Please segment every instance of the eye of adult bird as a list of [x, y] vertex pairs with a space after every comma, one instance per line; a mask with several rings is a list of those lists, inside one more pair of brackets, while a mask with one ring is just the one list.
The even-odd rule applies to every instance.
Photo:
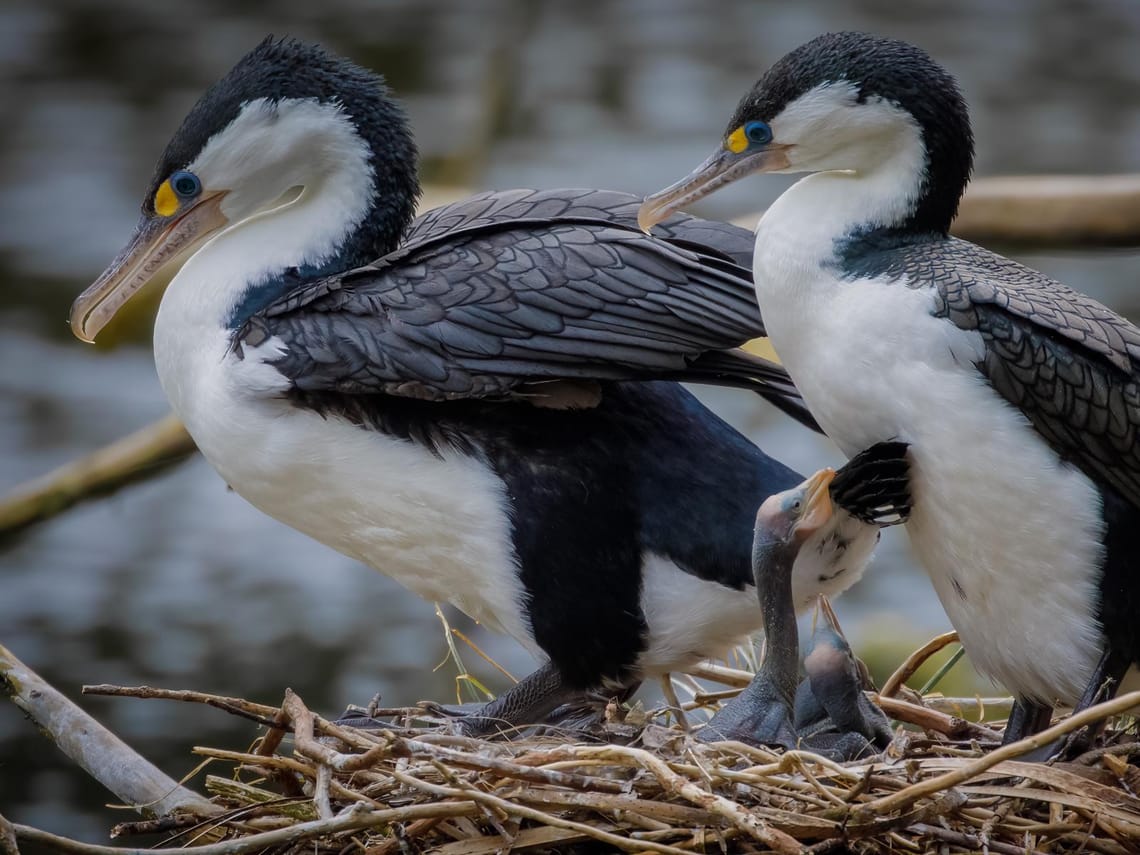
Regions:
[[764, 145], [772, 141], [773, 135], [772, 131], [769, 125], [762, 121], [754, 120], [746, 123], [743, 127], [744, 133], [750, 143], [760, 145]]
[[173, 173], [169, 179], [172, 187], [176, 195], [184, 200], [192, 198], [198, 195], [201, 191], [201, 182], [197, 176], [192, 173], [185, 171], [181, 171]]
[[199, 196], [202, 190], [201, 180], [194, 174], [187, 171], [176, 171], [165, 181], [160, 185], [154, 196], [154, 210], [159, 216], [168, 217], [177, 212], [182, 204]]

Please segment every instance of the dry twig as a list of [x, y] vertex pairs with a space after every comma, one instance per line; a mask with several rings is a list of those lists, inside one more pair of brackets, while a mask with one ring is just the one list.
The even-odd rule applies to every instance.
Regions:
[[217, 812], [218, 808], [197, 794], [181, 786], [147, 761], [15, 657], [6, 647], [0, 645], [0, 689], [12, 699], [56, 746], [125, 803], [148, 816], [166, 816], [183, 811], [206, 815]]

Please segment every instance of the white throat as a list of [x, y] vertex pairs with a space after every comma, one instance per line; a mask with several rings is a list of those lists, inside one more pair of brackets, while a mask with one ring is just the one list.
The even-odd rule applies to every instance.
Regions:
[[193, 254], [169, 285], [162, 302], [158, 323], [225, 326], [232, 311], [249, 290], [290, 267], [328, 263], [367, 214], [373, 199], [374, 177], [370, 150], [340, 106], [309, 99], [285, 99], [275, 102], [259, 99], [247, 103], [232, 123], [209, 140], [189, 169], [200, 177], [207, 188], [227, 190], [221, 209], [232, 223]]
[[[893, 225], [904, 221], [916, 206], [927, 169], [927, 152], [920, 127], [906, 110], [879, 98], [857, 103], [852, 89], [832, 83], [798, 99], [772, 122], [782, 136], [789, 128], [792, 138], [808, 140], [797, 146], [789, 172], [813, 172], [786, 191], [768, 209], [757, 225], [757, 273], [761, 262], [777, 277], [788, 265], [817, 267], [833, 257], [836, 240], [859, 229]], [[845, 121], [833, 125], [822, 123], [825, 116], [834, 124], [838, 113]]]
[[[173, 278], [162, 299], [155, 325], [154, 348], [159, 378], [176, 411], [189, 426], [214, 406], [202, 378], [218, 369], [228, 351], [234, 310], [249, 293], [290, 267], [323, 264], [333, 258], [370, 209], [373, 199], [374, 177], [369, 148], [340, 106], [309, 100], [284, 100], [274, 103], [261, 99], [247, 103], [232, 123], [209, 140], [191, 166], [207, 188], [228, 190], [222, 209], [231, 223], [196, 251]], [[246, 361], [243, 383], [267, 389], [281, 382], [280, 374], [252, 359]]]

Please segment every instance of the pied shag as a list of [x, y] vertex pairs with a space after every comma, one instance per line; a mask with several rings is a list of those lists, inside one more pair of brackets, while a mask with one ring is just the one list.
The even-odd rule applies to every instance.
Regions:
[[820, 425], [848, 455], [888, 437], [910, 442], [913, 484], [912, 543], [974, 664], [1019, 698], [1005, 736], [1010, 741], [1044, 726], [1056, 701], [1083, 706], [1114, 686], [1140, 655], [1140, 447], [1136, 441], [1140, 420], [1140, 329], [1101, 304], [1019, 264], [947, 234], [972, 169], [973, 141], [966, 105], [953, 78], [919, 47], [859, 32], [819, 36], [778, 61], [739, 103], [716, 153], [687, 178], [647, 199], [639, 215], [644, 227], [716, 189], [753, 172], [813, 173], [792, 186], [765, 212], [756, 229], [754, 271], [758, 301], [774, 346]]
[[[744, 230], [685, 217], [670, 220], [662, 239], [646, 237], [636, 225], [636, 197], [587, 189], [485, 193], [412, 219], [419, 191], [415, 148], [405, 116], [378, 76], [311, 45], [269, 38], [246, 56], [193, 107], [158, 162], [132, 242], [72, 307], [72, 328], [89, 342], [130, 296], [166, 265], [178, 267], [162, 299], [153, 335], [162, 388], [203, 454], [233, 489], [263, 511], [433, 600], [451, 603], [481, 623], [510, 635], [548, 662], [484, 711], [508, 724], [536, 721], [558, 703], [590, 687], [619, 687], [724, 651], [761, 623], [750, 583], [749, 548], [753, 512], [763, 498], [802, 480], [708, 411], [675, 381], [717, 382], [751, 388], [805, 420], [802, 404], [782, 369], [735, 348], [764, 331], [750, 282], [751, 235]], [[859, 576], [875, 544], [875, 528], [848, 517], [796, 566], [796, 602], [844, 589]]]
[[804, 663], [806, 679], [799, 682], [799, 649], [792, 581], [794, 564], [808, 540], [831, 521], [837, 501], [870, 524], [885, 526], [901, 523], [909, 516], [909, 481], [905, 442], [882, 442], [854, 456], [841, 470], [822, 469], [796, 487], [768, 497], [757, 512], [752, 558], [755, 586], [764, 618], [766, 654], [753, 680], [740, 694], [725, 704], [696, 735], [703, 741], [733, 740], [792, 750], [803, 746], [838, 760], [853, 759], [886, 747], [892, 736], [887, 717], [864, 695], [859, 667], [829, 608], [824, 608], [824, 620], [816, 627]]

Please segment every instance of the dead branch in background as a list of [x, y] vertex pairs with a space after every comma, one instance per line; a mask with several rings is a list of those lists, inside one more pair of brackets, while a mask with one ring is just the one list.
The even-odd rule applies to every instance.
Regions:
[[1071, 176], [1055, 175], [994, 177], [978, 179], [970, 185], [951, 231], [957, 236], [982, 245], [994, 244], [1029, 249], [1083, 249], [1139, 246], [1140, 242], [1140, 174], [1095, 176]]
[[39, 521], [55, 516], [80, 502], [112, 493], [127, 485], [148, 479], [190, 456], [197, 449], [178, 419], [172, 414], [92, 453], [62, 466], [38, 479], [17, 487], [0, 500], [0, 534], [13, 532]]

